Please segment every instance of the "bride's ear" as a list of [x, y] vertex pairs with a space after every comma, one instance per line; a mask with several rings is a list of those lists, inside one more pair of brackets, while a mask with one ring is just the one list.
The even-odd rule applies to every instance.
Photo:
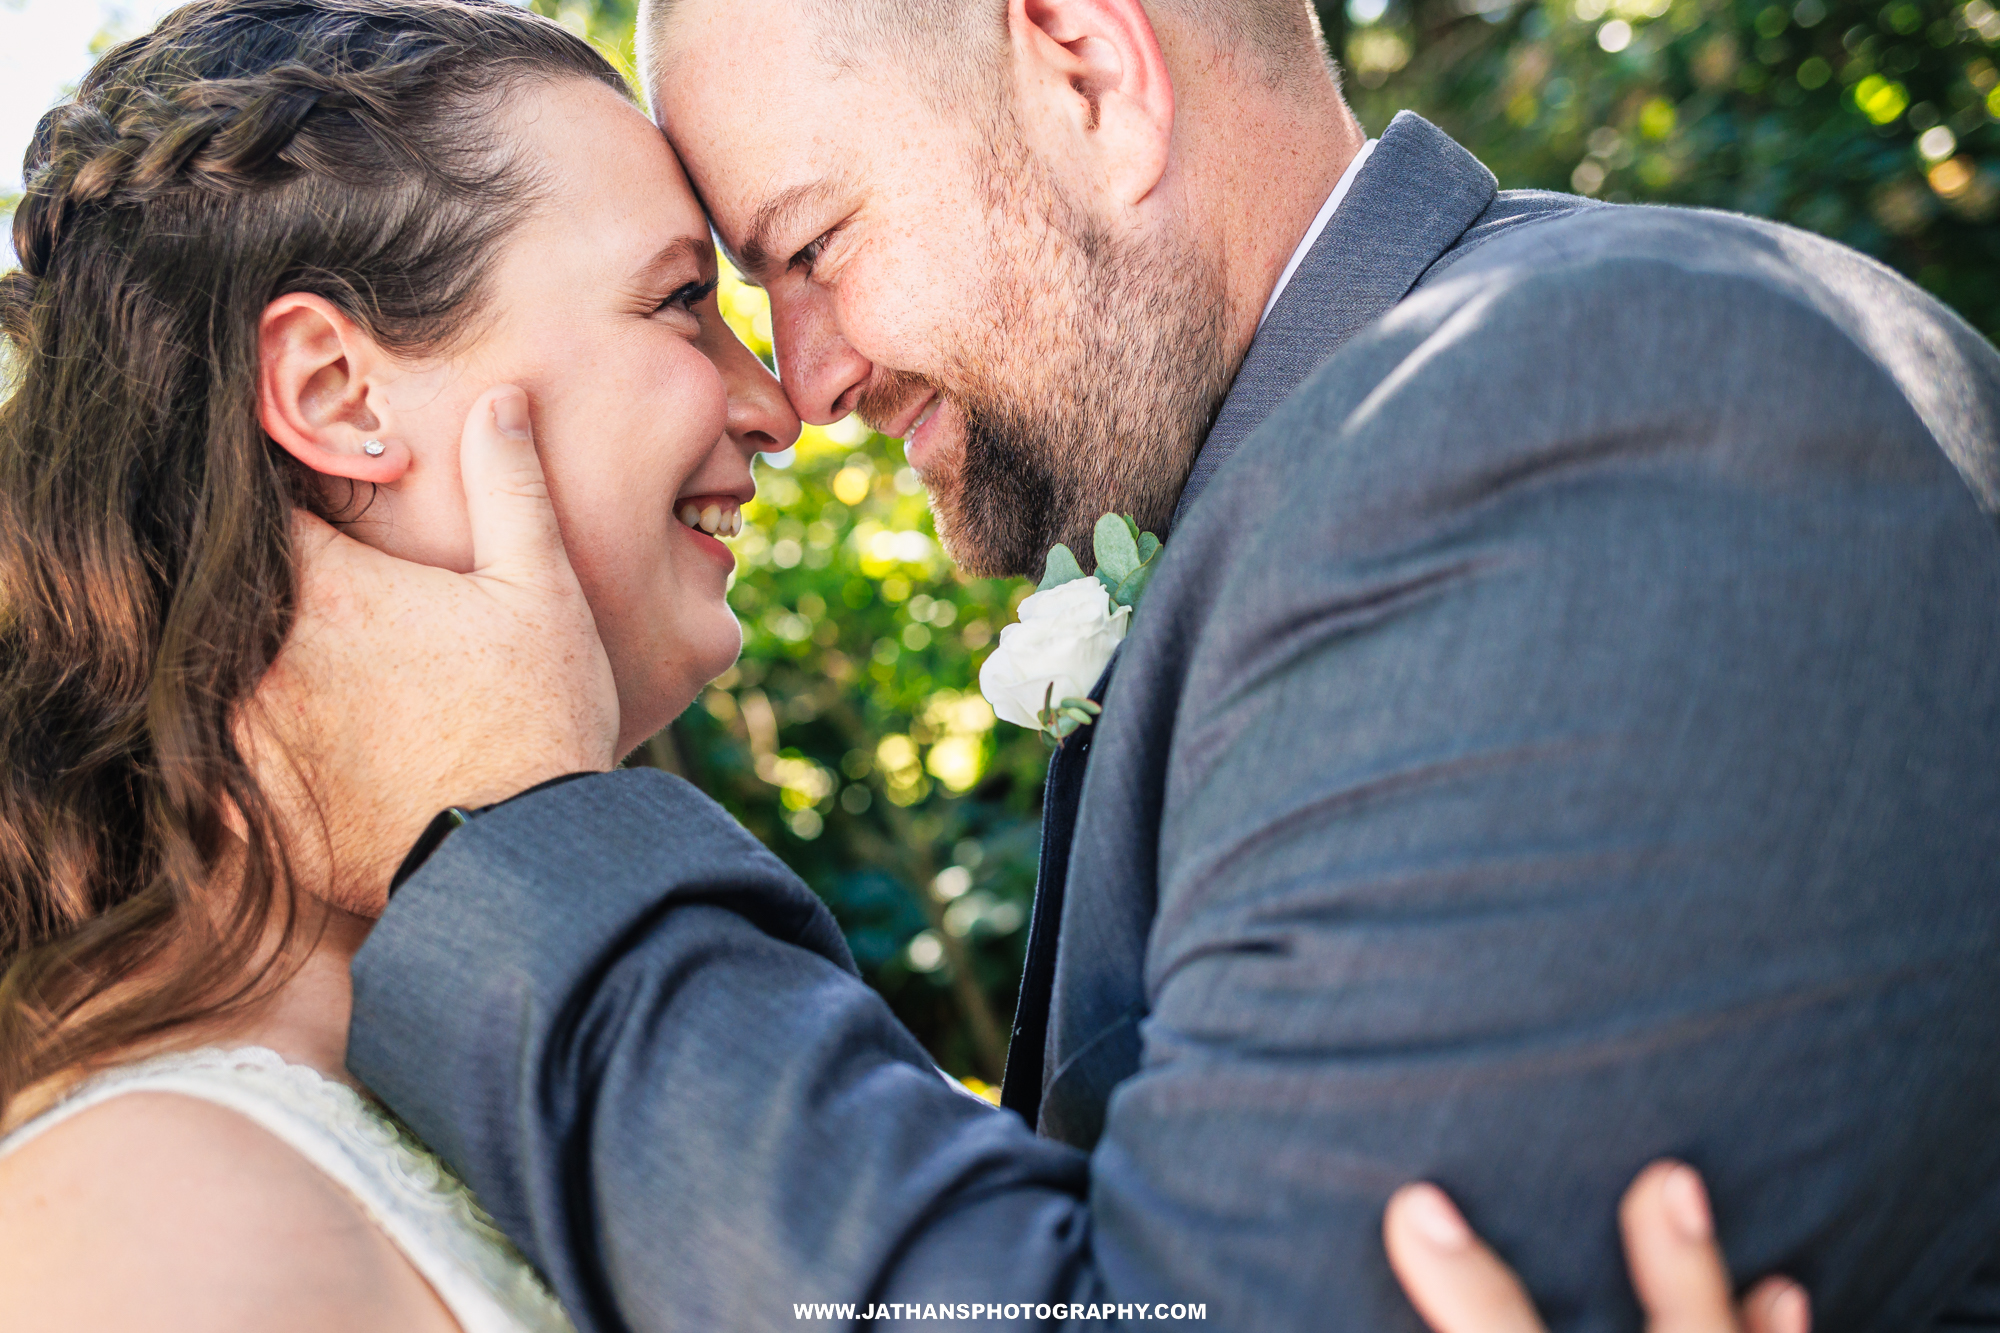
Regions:
[[381, 350], [368, 334], [323, 297], [298, 293], [278, 297], [265, 309], [260, 322], [258, 394], [260, 419], [268, 436], [316, 474], [367, 483], [388, 485], [401, 479], [410, 468], [413, 455], [407, 444], [397, 439], [393, 421], [386, 420], [381, 381], [389, 366]]

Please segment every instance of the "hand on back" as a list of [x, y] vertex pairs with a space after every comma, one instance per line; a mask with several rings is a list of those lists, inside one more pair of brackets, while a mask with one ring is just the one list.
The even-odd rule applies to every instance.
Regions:
[[[1660, 1160], [1637, 1176], [1621, 1203], [1620, 1224], [1633, 1286], [1647, 1317], [1647, 1333], [1810, 1333], [1810, 1305], [1803, 1288], [1783, 1277], [1766, 1277], [1738, 1302], [1715, 1233], [1706, 1194], [1698, 1176], [1685, 1165]], [[1475, 1235], [1443, 1191], [1426, 1183], [1399, 1189], [1386, 1208], [1383, 1231], [1391, 1263], [1409, 1299], [1435, 1333], [1543, 1333], [1544, 1326], [1518, 1277]]]

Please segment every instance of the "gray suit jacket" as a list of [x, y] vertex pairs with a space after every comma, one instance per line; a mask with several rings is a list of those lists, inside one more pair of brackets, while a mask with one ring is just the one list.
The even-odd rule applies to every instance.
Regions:
[[1213, 1329], [1414, 1329], [1378, 1244], [1381, 1202], [1404, 1179], [1439, 1179], [1514, 1260], [1558, 1329], [1636, 1328], [1611, 1221], [1619, 1192], [1645, 1160], [1676, 1152], [1707, 1172], [1736, 1273], [1787, 1270], [1808, 1282], [1819, 1328], [1902, 1330], [1963, 1313], [2000, 1226], [2000, 531], [2000, 358], [1963, 323], [1879, 266], [1819, 239], [1737, 217], [1501, 194], [1473, 160], [1420, 120], [1399, 117], [1251, 350], [1091, 733], [1060, 907], [1037, 906], [1052, 947], [1039, 1114], [1045, 1135], [948, 1087], [855, 971], [826, 909], [713, 803], [666, 775], [634, 771], [566, 785], [496, 811], [453, 837], [398, 898], [357, 962], [352, 1067], [456, 1166], [589, 1328], [796, 1328], [794, 1302], [1099, 1303], [1201, 1303]]

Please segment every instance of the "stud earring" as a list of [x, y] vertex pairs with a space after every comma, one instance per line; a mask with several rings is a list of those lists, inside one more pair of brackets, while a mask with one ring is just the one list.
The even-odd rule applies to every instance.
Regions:
[[372, 457], [381, 457], [385, 452], [385, 446], [378, 440], [370, 440], [364, 446], [364, 453]]

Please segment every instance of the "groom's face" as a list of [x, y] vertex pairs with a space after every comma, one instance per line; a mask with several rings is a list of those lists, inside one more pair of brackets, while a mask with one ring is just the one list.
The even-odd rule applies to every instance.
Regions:
[[882, 433], [906, 439], [909, 459], [930, 489], [938, 529], [953, 557], [976, 574], [1037, 574], [1051, 544], [1067, 541], [1088, 564], [1090, 528], [1103, 512], [1131, 512], [1150, 530], [1163, 530], [1230, 373], [1215, 262], [1166, 227], [1143, 233], [1108, 224], [1089, 181], [1035, 150], [1031, 130], [1041, 109], [1016, 95], [1004, 67], [996, 71], [992, 93], [945, 106], [894, 68], [832, 70], [786, 0], [683, 0], [653, 70], [657, 111], [734, 260], [770, 293], [779, 372], [802, 418], [824, 424], [856, 412]]

